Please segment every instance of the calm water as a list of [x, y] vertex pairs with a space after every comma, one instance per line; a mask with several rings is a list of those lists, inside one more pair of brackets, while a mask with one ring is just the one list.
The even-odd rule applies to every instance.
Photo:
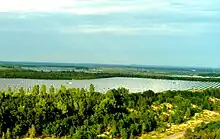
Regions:
[[154, 91], [157, 92], [168, 90], [178, 90], [197, 89], [218, 88], [220, 88], [220, 83], [212, 82], [207, 82], [187, 81], [180, 81], [166, 80], [150, 79], [130, 78], [106, 78], [108, 79], [103, 79], [83, 80], [71, 80], [72, 84], [67, 84], [71, 81], [67, 80], [43, 80], [23, 79], [0, 79], [0, 89], [5, 89], [8, 87], [17, 88], [22, 87], [26, 89], [38, 84], [40, 85], [44, 84], [48, 86], [52, 85], [56, 87], [60, 87], [61, 85], [65, 85], [66, 87], [87, 88], [88, 88], [90, 84], [96, 85], [95, 86], [96, 90], [99, 91], [103, 92], [110, 89], [115, 88], [124, 87], [128, 89], [133, 92], [143, 91], [145, 90], [149, 90], [149, 89]]

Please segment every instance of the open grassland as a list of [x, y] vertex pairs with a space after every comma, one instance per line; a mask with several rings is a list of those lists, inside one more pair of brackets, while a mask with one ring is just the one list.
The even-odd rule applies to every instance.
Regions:
[[2, 66], [0, 66], [0, 71], [3, 70], [9, 70], [10, 68]]

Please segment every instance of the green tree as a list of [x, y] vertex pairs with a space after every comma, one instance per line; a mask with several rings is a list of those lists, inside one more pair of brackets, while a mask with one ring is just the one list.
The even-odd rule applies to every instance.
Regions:
[[123, 129], [120, 129], [120, 132], [122, 139], [127, 139], [128, 137], [128, 136], [127, 132], [125, 128], [121, 128]]
[[36, 130], [34, 125], [32, 125], [28, 132], [30, 137], [30, 138], [34, 138], [36, 135]]
[[41, 87], [41, 94], [44, 95], [46, 94], [47, 90], [46, 85], [44, 83]]
[[94, 92], [95, 90], [95, 88], [93, 84], [90, 84], [89, 92], [90, 90], [90, 92]]
[[49, 89], [49, 93], [52, 94], [56, 93], [55, 92], [55, 90], [54, 86], [51, 85]]
[[145, 123], [143, 123], [142, 126], [142, 134], [145, 134], [146, 132], [146, 130], [147, 128]]
[[6, 139], [4, 131], [2, 134], [2, 138], [0, 139]]
[[7, 129], [6, 136], [5, 134], [6, 139], [11, 139], [11, 135], [10, 130], [8, 127]]
[[24, 92], [24, 90], [22, 86], [19, 90], [20, 91], [18, 92], [23, 94]]
[[188, 120], [191, 116], [191, 112], [190, 108], [187, 108], [186, 115], [186, 117]]
[[129, 139], [135, 139], [133, 133], [131, 133]]

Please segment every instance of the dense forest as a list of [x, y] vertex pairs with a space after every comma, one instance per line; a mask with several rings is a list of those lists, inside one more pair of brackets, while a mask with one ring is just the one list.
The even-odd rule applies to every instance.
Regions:
[[79, 79], [77, 80], [84, 79], [90, 79], [103, 78], [114, 77], [113, 75], [102, 73], [88, 73], [84, 72], [66, 71], [53, 71], [49, 72], [41, 71], [28, 70], [20, 69], [12, 69], [8, 70], [0, 70], [0, 78], [16, 78], [39, 79], [47, 79], [62, 80], [66, 80]]
[[203, 123], [199, 126], [194, 129], [194, 131], [193, 131], [190, 129], [188, 129], [185, 135], [185, 138], [188, 139], [220, 139], [220, 121], [213, 121], [215, 122], [211, 122], [207, 124]]
[[107, 78], [114, 77], [128, 77], [145, 78], [158, 79], [177, 80], [199, 81], [216, 82], [220, 82], [220, 78], [211, 78], [191, 77], [177, 77], [165, 75], [158, 75], [148, 74], [150, 75], [143, 74], [139, 74], [119, 73], [104, 73], [100, 72], [94, 73], [83, 72], [67, 71], [52, 71], [48, 72], [44, 71], [39, 71], [20, 69], [13, 68], [9, 70], [0, 70], [0, 78], [19, 78], [38, 79], [45, 79], [64, 80], [70, 80], [75, 79], [79, 80], [86, 79]]
[[201, 92], [183, 91], [168, 91], [161, 93], [155, 93], [152, 91], [148, 91], [137, 93], [133, 93], [126, 89], [122, 88], [110, 90], [103, 94], [103, 93], [96, 92], [94, 86], [90, 85], [90, 89], [68, 88], [61, 86], [58, 90], [52, 86], [48, 88], [44, 85], [40, 86], [36, 85], [30, 90], [25, 90], [22, 88], [16, 91], [10, 89], [0, 91], [0, 136], [4, 139], [24, 137], [62, 137], [78, 139], [109, 138], [119, 137], [125, 139], [132, 139], [154, 130], [166, 130], [172, 124], [179, 124], [184, 122], [203, 110], [220, 110], [220, 97], [220, 89], [209, 89]]

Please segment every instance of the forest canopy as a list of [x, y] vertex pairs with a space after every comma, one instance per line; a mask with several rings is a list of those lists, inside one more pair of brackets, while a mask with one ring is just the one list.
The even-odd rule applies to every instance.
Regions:
[[180, 124], [187, 120], [191, 117], [203, 110], [220, 110], [220, 102], [218, 101], [213, 102], [214, 98], [219, 101], [220, 97], [220, 89], [209, 89], [201, 92], [183, 91], [168, 91], [161, 93], [156, 93], [152, 91], [148, 91], [137, 93], [133, 93], [124, 88], [114, 89], [110, 90], [105, 93], [96, 92], [94, 87], [92, 84], [89, 89], [69, 88], [62, 86], [57, 89], [52, 86], [47, 88], [45, 85], [40, 86], [36, 85], [30, 90], [25, 90], [22, 88], [16, 91], [9, 89], [4, 91], [0, 91], [0, 136], [10, 138], [29, 136], [30, 137], [34, 137], [38, 136], [43, 137], [51, 136], [73, 138], [83, 138], [87, 139], [98, 138], [104, 138], [121, 137], [124, 139], [140, 136], [154, 130], [164, 130], [169, 127], [170, 124]]

